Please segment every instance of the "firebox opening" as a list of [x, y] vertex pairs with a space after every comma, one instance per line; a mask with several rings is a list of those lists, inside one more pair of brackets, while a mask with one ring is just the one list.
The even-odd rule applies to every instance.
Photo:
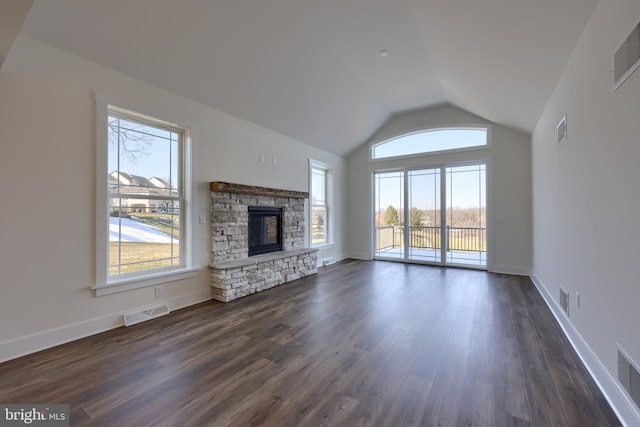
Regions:
[[282, 251], [282, 208], [259, 206], [248, 206], [249, 217], [248, 230], [248, 255], [251, 256], [273, 252]]

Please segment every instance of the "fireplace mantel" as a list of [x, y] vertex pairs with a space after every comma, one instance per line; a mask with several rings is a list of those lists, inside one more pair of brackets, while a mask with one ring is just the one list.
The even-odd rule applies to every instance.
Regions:
[[[215, 300], [226, 302], [313, 274], [317, 274], [317, 249], [305, 248], [305, 203], [309, 195], [305, 192], [277, 189], [216, 181], [210, 182], [211, 198], [211, 246], [212, 252], [210, 269], [211, 275], [212, 296]], [[282, 216], [282, 251], [249, 257], [248, 224], [250, 207], [281, 208]]]
[[279, 189], [230, 183], [219, 181], [210, 182], [210, 191], [215, 192], [220, 192], [242, 194], [266, 196], [305, 199], [309, 198], [309, 192], [304, 192]]

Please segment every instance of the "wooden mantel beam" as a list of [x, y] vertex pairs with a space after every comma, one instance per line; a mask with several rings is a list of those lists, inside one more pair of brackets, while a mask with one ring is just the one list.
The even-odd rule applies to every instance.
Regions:
[[267, 196], [291, 198], [298, 198], [305, 199], [309, 197], [309, 193], [297, 191], [277, 189], [271, 188], [230, 183], [218, 181], [210, 182], [210, 191], [215, 192], [220, 192], [244, 194]]

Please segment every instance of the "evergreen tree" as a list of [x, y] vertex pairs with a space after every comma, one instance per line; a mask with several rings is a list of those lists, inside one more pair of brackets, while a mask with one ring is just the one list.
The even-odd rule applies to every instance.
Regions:
[[410, 210], [410, 225], [413, 227], [418, 227], [422, 225], [422, 216], [420, 212], [417, 207], [412, 207]]
[[384, 215], [384, 220], [387, 225], [391, 225], [396, 226], [400, 223], [397, 210], [391, 205], [389, 205]]

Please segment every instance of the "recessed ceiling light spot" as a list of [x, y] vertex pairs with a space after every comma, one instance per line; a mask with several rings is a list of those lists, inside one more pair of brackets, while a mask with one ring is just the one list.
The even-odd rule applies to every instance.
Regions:
[[379, 53], [379, 56], [382, 57], [387, 57], [389, 55], [389, 51], [385, 50], [381, 50]]

